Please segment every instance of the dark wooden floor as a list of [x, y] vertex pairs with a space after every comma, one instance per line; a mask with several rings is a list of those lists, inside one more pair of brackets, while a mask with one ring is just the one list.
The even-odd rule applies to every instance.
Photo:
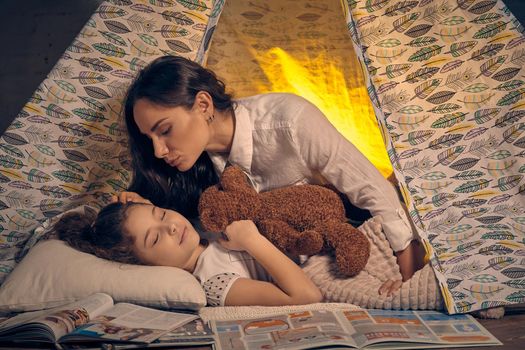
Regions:
[[479, 322], [505, 345], [501, 346], [495, 347], [490, 347], [460, 348], [463, 349], [476, 349], [478, 350], [483, 349], [516, 350], [525, 349], [525, 310], [522, 310], [514, 312], [511, 309], [502, 319], [498, 320], [490, 319], [488, 320], [478, 319]]

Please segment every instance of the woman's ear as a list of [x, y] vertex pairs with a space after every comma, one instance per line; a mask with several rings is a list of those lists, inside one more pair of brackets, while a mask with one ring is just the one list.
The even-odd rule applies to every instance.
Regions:
[[206, 91], [199, 91], [196, 95], [193, 107], [195, 109], [199, 112], [202, 113], [207, 116], [212, 115], [213, 115], [214, 111], [213, 99], [210, 94]]

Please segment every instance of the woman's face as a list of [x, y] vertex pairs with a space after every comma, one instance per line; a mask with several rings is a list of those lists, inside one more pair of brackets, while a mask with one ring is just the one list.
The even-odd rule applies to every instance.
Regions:
[[189, 110], [184, 107], [167, 107], [155, 104], [145, 98], [141, 98], [135, 103], [133, 112], [135, 121], [141, 133], [142, 133], [151, 139], [153, 145], [155, 157], [162, 159], [171, 166], [176, 168], [180, 171], [187, 171], [193, 166], [208, 144], [210, 137], [209, 127], [205, 115], [200, 109], [197, 103]]
[[124, 224], [124, 229], [134, 240], [134, 251], [137, 256], [142, 262], [150, 265], [179, 267], [191, 271], [198, 256], [197, 248], [199, 247], [200, 239], [199, 235], [188, 220], [176, 211], [161, 208], [148, 204], [130, 206], [127, 212], [127, 218]]

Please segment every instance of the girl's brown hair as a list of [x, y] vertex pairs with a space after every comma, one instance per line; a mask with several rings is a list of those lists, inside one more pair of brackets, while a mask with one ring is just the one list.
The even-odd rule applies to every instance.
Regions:
[[124, 223], [127, 217], [129, 209], [133, 206], [143, 204], [133, 203], [129, 202], [125, 204], [119, 202], [110, 204], [102, 208], [94, 220], [88, 216], [80, 213], [69, 213], [64, 215], [54, 226], [54, 230], [57, 232], [59, 239], [63, 240], [68, 243], [71, 247], [87, 253], [93, 254], [101, 258], [124, 263], [139, 264], [140, 262], [133, 252], [134, 242], [132, 237], [128, 235], [124, 228]]

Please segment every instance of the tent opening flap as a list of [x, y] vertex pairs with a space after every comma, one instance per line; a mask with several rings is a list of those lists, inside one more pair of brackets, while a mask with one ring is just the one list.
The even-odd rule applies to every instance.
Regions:
[[216, 72], [219, 77], [225, 81], [228, 90], [233, 92], [235, 97], [243, 97], [266, 92], [291, 92], [306, 98], [322, 110], [334, 126], [362, 152], [386, 177], [391, 174], [392, 169], [366, 88], [361, 68], [348, 33], [340, 1], [336, 0], [322, 1], [291, 1], [273, 0], [261, 2], [226, 1], [212, 41], [206, 66]]

